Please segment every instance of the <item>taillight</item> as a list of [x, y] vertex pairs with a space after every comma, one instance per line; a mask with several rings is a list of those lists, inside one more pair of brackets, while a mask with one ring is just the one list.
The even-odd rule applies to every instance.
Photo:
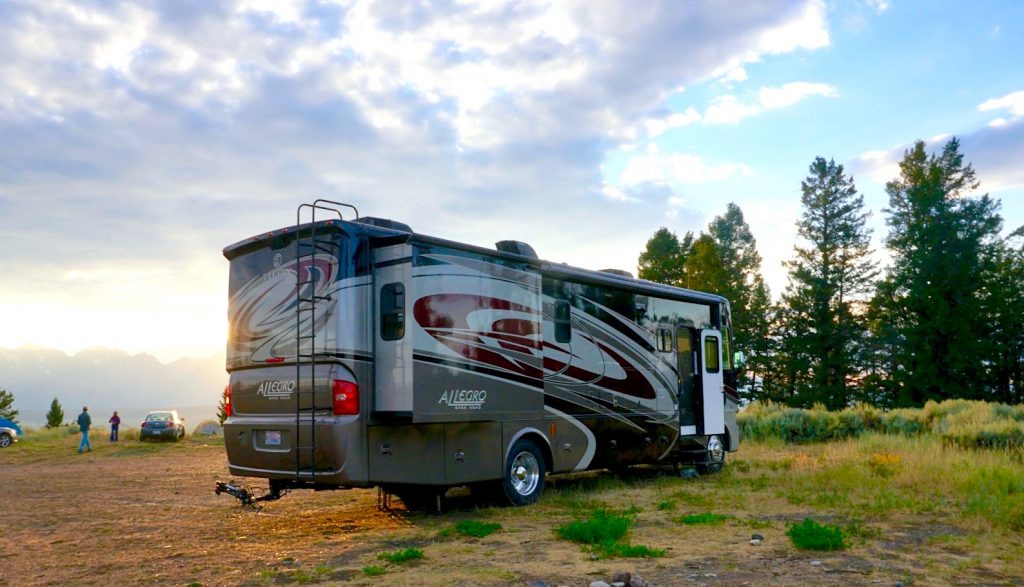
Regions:
[[224, 408], [226, 417], [232, 417], [231, 393], [231, 389], [230, 385], [225, 386], [224, 399]]
[[336, 415], [357, 415], [359, 412], [359, 393], [357, 384], [348, 381], [340, 380], [334, 380], [332, 385], [333, 407], [333, 413]]
[[141, 428], [146, 428], [147, 426], [147, 422], [145, 421], [141, 424]]

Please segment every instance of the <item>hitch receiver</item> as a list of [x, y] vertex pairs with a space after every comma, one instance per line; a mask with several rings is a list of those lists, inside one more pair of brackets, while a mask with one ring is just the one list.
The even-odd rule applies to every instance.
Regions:
[[267, 501], [274, 501], [279, 499], [284, 495], [281, 486], [272, 482], [271, 481], [269, 491], [260, 495], [256, 495], [246, 487], [230, 482], [216, 481], [215, 494], [218, 495], [225, 493], [238, 499], [243, 507], [257, 507], [256, 502]]

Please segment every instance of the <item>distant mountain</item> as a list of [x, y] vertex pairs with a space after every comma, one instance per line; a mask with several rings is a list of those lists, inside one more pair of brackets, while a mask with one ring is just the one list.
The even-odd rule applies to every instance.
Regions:
[[132, 355], [123, 351], [106, 349], [88, 349], [71, 356], [57, 350], [28, 346], [15, 349], [0, 349], [0, 386], [15, 395], [14, 407], [21, 412], [19, 420], [28, 425], [39, 425], [45, 422], [45, 415], [54, 397], [60, 401], [67, 419], [73, 419], [85, 404], [93, 413], [106, 417], [115, 409], [134, 413], [163, 408], [176, 408], [203, 415], [214, 413], [227, 379], [223, 356], [200, 358], [184, 358], [165, 365], [149, 354]]

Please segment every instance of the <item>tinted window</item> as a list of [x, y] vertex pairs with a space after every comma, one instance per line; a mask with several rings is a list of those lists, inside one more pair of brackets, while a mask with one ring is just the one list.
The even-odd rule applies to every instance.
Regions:
[[556, 342], [567, 343], [571, 341], [571, 309], [568, 301], [564, 300], [556, 300], [554, 310], [555, 315], [554, 320]]
[[381, 329], [381, 338], [385, 340], [397, 340], [404, 337], [404, 310], [405, 306], [404, 297], [404, 285], [400, 283], [391, 283], [383, 286], [380, 293]]
[[719, 358], [719, 341], [718, 337], [712, 336], [708, 336], [705, 340], [704, 346], [705, 364], [706, 373], [716, 373], [720, 371]]

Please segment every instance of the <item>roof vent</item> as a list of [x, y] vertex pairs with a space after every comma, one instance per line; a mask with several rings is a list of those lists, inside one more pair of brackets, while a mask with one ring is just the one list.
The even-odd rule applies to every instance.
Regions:
[[629, 278], [633, 279], [634, 277], [632, 273], [628, 271], [620, 269], [608, 268], [610, 269], [601, 269], [600, 272], [602, 272]]
[[373, 217], [361, 217], [353, 220], [353, 222], [404, 232], [411, 233], [413, 232], [410, 226], [404, 223], [388, 219]]
[[514, 254], [534, 259], [539, 259], [534, 249], [528, 244], [524, 242], [511, 240], [504, 240], [502, 241], [498, 241], [495, 245], [498, 251]]

